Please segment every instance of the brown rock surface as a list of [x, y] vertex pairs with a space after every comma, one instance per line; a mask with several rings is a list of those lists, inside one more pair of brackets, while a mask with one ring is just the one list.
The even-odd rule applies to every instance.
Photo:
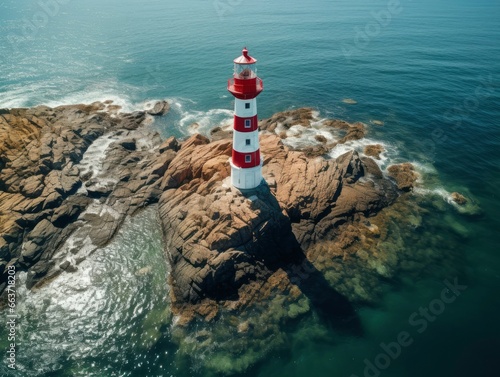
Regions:
[[[327, 153], [337, 144], [364, 137], [364, 124], [325, 119], [319, 124], [312, 109], [300, 109], [280, 113], [259, 123], [265, 131], [261, 136], [261, 148], [264, 158], [263, 172], [266, 182], [253, 191], [241, 192], [230, 185], [228, 161], [231, 155], [231, 133], [220, 129], [212, 134], [213, 140], [197, 134], [182, 142], [171, 137], [162, 143], [158, 136], [138, 126], [146, 119], [145, 111], [126, 114], [105, 112], [111, 104], [94, 103], [90, 105], [65, 106], [54, 108], [0, 110], [0, 215], [0, 261], [3, 267], [10, 262], [28, 271], [28, 286], [32, 287], [63, 271], [76, 271], [78, 262], [95, 249], [106, 245], [120, 227], [125, 217], [158, 199], [167, 255], [171, 265], [171, 293], [174, 313], [181, 314], [181, 324], [198, 315], [210, 320], [216, 316], [220, 305], [230, 308], [241, 307], [277, 289], [296, 291], [290, 265], [304, 260], [307, 249], [334, 239], [340, 256], [363, 235], [358, 230], [358, 223], [391, 203], [399, 195], [395, 185], [385, 178], [375, 162], [352, 151], [331, 160]], [[316, 138], [315, 145], [292, 149], [286, 145], [286, 129], [298, 124], [310, 131], [316, 126], [332, 132], [335, 143]], [[411, 168], [392, 171], [404, 177]]]
[[279, 126], [283, 127], [284, 129], [288, 129], [294, 125], [299, 124], [305, 127], [310, 127], [311, 122], [314, 118], [314, 110], [311, 108], [299, 108], [301, 109], [292, 110], [281, 112], [275, 114], [271, 117], [258, 123], [261, 130], [266, 130], [271, 132], [275, 132]]
[[415, 183], [418, 178], [418, 175], [415, 170], [413, 165], [410, 163], [401, 163], [403, 164], [393, 165], [389, 166], [387, 170], [390, 177], [394, 178], [396, 182], [399, 189], [403, 191], [409, 191], [413, 189]]
[[[16, 264], [21, 269], [28, 270], [28, 286], [33, 286], [43, 279], [59, 272], [54, 259], [64, 259], [63, 245], [70, 235], [84, 237], [89, 236], [96, 247], [104, 245], [111, 239], [127, 214], [131, 214], [146, 205], [158, 200], [160, 193], [160, 178], [174, 157], [178, 141], [171, 139], [158, 150], [161, 141], [158, 136], [138, 128], [145, 118], [145, 113], [120, 114], [104, 112], [111, 102], [104, 104], [96, 102], [90, 105], [61, 106], [53, 109], [43, 106], [30, 109], [0, 110], [0, 264]], [[107, 139], [116, 140], [102, 153], [98, 146], [92, 151], [91, 145]], [[101, 203], [88, 214], [87, 208], [92, 201], [86, 196], [99, 199]], [[87, 151], [96, 155], [87, 165], [82, 165]], [[0, 282], [0, 294], [5, 286], [6, 275], [2, 275]], [[168, 111], [168, 104], [164, 103], [162, 109], [156, 110]], [[62, 261], [67, 270], [73, 270], [74, 266], [69, 266]], [[146, 144], [137, 140], [148, 140]]]
[[[366, 164], [354, 151], [346, 153], [334, 160], [308, 156], [305, 152], [290, 150], [276, 134], [261, 134], [261, 149], [265, 159], [263, 171], [266, 182], [254, 190], [242, 192], [230, 186], [228, 164], [231, 148], [231, 140], [210, 142], [197, 134], [185, 141], [163, 177], [175, 182], [160, 197], [160, 217], [162, 221], [166, 250], [172, 269], [171, 276], [173, 309], [175, 313], [191, 318], [194, 313], [207, 317], [216, 315], [217, 304], [206, 306], [208, 302], [224, 302], [226, 306], [238, 306], [249, 300], [255, 290], [250, 287], [259, 282], [264, 282], [274, 276], [276, 268], [301, 258], [302, 252], [316, 242], [338, 236], [338, 226], [356, 218], [370, 216], [393, 201], [398, 195], [396, 187], [383, 177], [376, 164]], [[209, 314], [204, 312], [207, 307], [214, 308]], [[349, 241], [355, 236], [346, 236]], [[198, 308], [203, 303], [204, 311]]]
[[461, 194], [457, 192], [454, 192], [450, 195], [452, 200], [456, 203], [460, 205], [464, 205], [467, 203], [467, 199]]
[[380, 154], [384, 152], [385, 150], [382, 145], [378, 144], [374, 144], [376, 145], [369, 145], [365, 147], [364, 152], [367, 156], [376, 158], [376, 159], [380, 160]]
[[166, 101], [160, 101], [156, 102], [152, 108], [153, 109], [147, 110], [148, 114], [157, 116], [161, 115], [165, 115], [170, 109], [170, 104]]

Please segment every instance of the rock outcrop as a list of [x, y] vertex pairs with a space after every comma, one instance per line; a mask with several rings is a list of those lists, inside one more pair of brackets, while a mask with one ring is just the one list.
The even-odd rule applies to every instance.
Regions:
[[170, 109], [170, 104], [166, 101], [158, 101], [153, 105], [151, 109], [146, 110], [147, 113], [151, 115], [158, 116], [165, 115]]
[[457, 192], [454, 192], [450, 194], [450, 196], [453, 202], [457, 203], [459, 205], [464, 205], [468, 202], [465, 196]]
[[152, 134], [139, 127], [146, 118], [145, 112], [118, 114], [119, 107], [113, 108], [110, 101], [88, 105], [62, 106], [54, 109], [42, 106], [31, 109], [0, 110], [0, 274], [0, 292], [4, 289], [6, 277], [3, 273], [6, 265], [16, 265], [19, 270], [28, 270], [28, 286], [32, 287], [45, 278], [51, 277], [63, 270], [73, 270], [89, 253], [109, 242], [126, 216], [147, 204], [157, 201], [160, 193], [160, 178], [173, 157], [169, 152], [175, 143], [159, 149], [161, 140], [158, 134]]
[[384, 152], [384, 150], [385, 150], [383, 146], [379, 144], [374, 144], [376, 145], [369, 145], [365, 147], [364, 152], [367, 156], [372, 157], [376, 158], [374, 159], [380, 160], [380, 154]]
[[[231, 139], [212, 141], [197, 134], [184, 142], [163, 177], [162, 188], [166, 189], [161, 196], [159, 209], [164, 232], [165, 246], [172, 270], [171, 276], [173, 312], [181, 316], [197, 314], [210, 318], [217, 312], [217, 302], [235, 306], [248, 301], [255, 291], [249, 288], [256, 283], [263, 284], [275, 274], [276, 270], [301, 262], [304, 258], [304, 252], [314, 244], [339, 237], [339, 226], [369, 217], [388, 205], [399, 195], [396, 185], [384, 177], [376, 163], [354, 151], [348, 152], [335, 159], [317, 157], [303, 151], [292, 150], [283, 143], [283, 139], [276, 133], [284, 120], [310, 122], [311, 109], [275, 115], [274, 119], [263, 121], [264, 128], [274, 131], [261, 134], [260, 140], [264, 161], [263, 173], [266, 182], [254, 190], [242, 192], [232, 187], [229, 181], [229, 160], [231, 152]], [[327, 128], [339, 123], [344, 130], [352, 128], [347, 123], [330, 121]]]
[[[212, 140], [197, 134], [181, 142], [172, 137], [162, 142], [159, 135], [140, 127], [149, 114], [164, 114], [169, 104], [160, 101], [149, 110], [126, 114], [109, 101], [90, 105], [64, 106], [53, 109], [47, 108], [0, 110], [0, 259], [1, 273], [8, 263], [28, 271], [28, 286], [32, 287], [64, 271], [74, 271], [85, 257], [110, 241], [127, 215], [131, 215], [144, 206], [158, 201], [165, 242], [165, 248], [171, 267], [170, 283], [173, 312], [186, 322], [196, 315], [209, 319], [215, 316], [220, 305], [233, 308], [248, 304], [264, 291], [269, 293], [276, 289], [296, 291], [287, 272], [304, 263], [308, 251], [319, 244], [333, 240], [345, 249], [360, 237], [354, 228], [389, 204], [409, 185], [404, 174], [414, 173], [410, 165], [393, 171], [399, 187], [383, 175], [375, 161], [352, 150], [333, 159], [327, 153], [337, 145], [362, 138], [366, 131], [362, 123], [352, 124], [337, 120], [324, 120], [319, 123], [312, 109], [301, 109], [280, 113], [262, 122], [261, 148], [264, 158], [264, 183], [254, 190], [241, 192], [230, 185], [231, 132], [218, 128], [211, 133]], [[311, 146], [293, 147], [286, 143], [298, 134], [302, 132], [324, 132], [315, 136]]]
[[388, 172], [389, 176], [393, 178], [396, 182], [399, 189], [403, 191], [411, 191], [413, 188], [418, 178], [418, 175], [415, 170], [414, 166], [410, 163], [404, 163], [400, 164], [394, 165], [388, 167]]

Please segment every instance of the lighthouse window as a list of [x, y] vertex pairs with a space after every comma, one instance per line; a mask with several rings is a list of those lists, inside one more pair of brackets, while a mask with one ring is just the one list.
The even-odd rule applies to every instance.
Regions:
[[251, 140], [250, 139], [246, 139], [246, 144], [247, 146], [251, 144]]
[[251, 119], [246, 119], [245, 122], [244, 126], [246, 127], [244, 128], [250, 128], [251, 126]]
[[245, 103], [245, 109], [250, 109], [250, 103]]
[[251, 155], [245, 155], [245, 161], [246, 163], [250, 163], [251, 161]]

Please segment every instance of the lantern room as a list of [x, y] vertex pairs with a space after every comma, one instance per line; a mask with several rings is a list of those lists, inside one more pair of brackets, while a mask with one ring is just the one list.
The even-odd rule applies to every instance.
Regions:
[[256, 60], [248, 54], [248, 51], [245, 47], [242, 51], [242, 55], [234, 60], [234, 69], [233, 78], [228, 80], [228, 91], [232, 93], [237, 99], [246, 99], [255, 98], [263, 89], [263, 84], [261, 79], [257, 75]]
[[248, 51], [245, 47], [242, 51], [242, 55], [234, 60], [234, 77], [241, 79], [248, 79], [256, 77], [256, 64], [257, 60], [250, 56], [249, 57]]

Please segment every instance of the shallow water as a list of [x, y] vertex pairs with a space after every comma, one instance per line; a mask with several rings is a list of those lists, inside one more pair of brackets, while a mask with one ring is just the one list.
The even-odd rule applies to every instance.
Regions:
[[[18, 288], [16, 313], [18, 317], [18, 375], [33, 376], [59, 370], [62, 376], [101, 376], [124, 375], [122, 371], [131, 370], [126, 374], [143, 372], [147, 375], [150, 363], [160, 369], [169, 369], [175, 349], [168, 348], [168, 341], [154, 353], [154, 346], [159, 339], [168, 335], [171, 318], [167, 301], [168, 289], [166, 282], [168, 270], [162, 251], [161, 233], [155, 213], [156, 209], [152, 207], [127, 220], [112, 243], [92, 255], [78, 266], [78, 272], [64, 273], [55, 280], [35, 291], [30, 292], [23, 288]], [[18, 287], [25, 281], [25, 274], [20, 273]], [[2, 331], [2, 343], [5, 347], [6, 335]], [[7, 375], [6, 367], [2, 364], [2, 375]]]

